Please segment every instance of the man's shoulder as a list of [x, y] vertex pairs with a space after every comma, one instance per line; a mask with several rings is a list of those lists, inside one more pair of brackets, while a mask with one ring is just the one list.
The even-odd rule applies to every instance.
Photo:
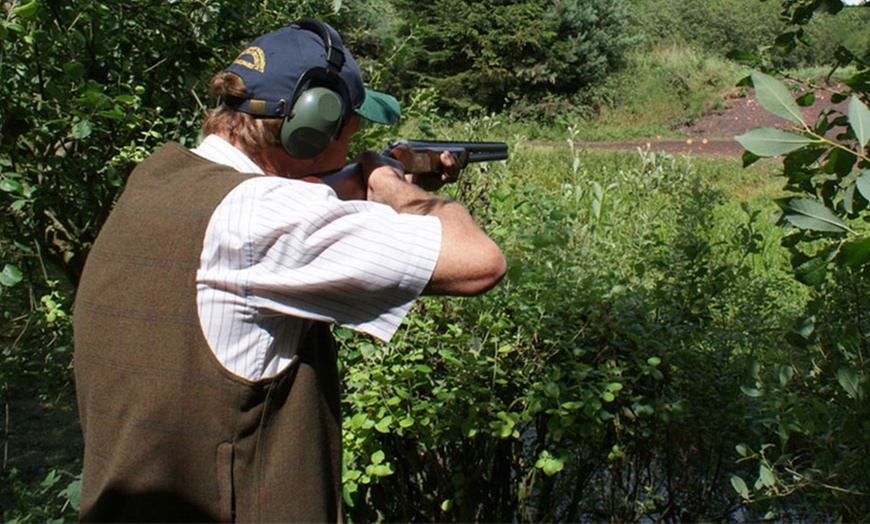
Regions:
[[248, 178], [258, 176], [252, 173], [241, 173], [237, 170], [225, 165], [211, 161], [196, 154], [182, 145], [175, 142], [167, 142], [156, 149], [136, 167], [131, 174], [131, 178], [153, 178], [160, 179], [175, 178], [183, 176], [204, 176], [213, 177], [223, 175], [232, 179], [235, 183], [239, 183]]

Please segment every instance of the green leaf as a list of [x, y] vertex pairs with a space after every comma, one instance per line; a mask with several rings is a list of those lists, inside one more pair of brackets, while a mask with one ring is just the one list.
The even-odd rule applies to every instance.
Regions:
[[388, 433], [390, 429], [390, 425], [391, 425], [393, 421], [393, 416], [388, 415], [383, 418], [374, 426], [377, 431], [381, 433]]
[[740, 385], [740, 389], [742, 393], [752, 398], [757, 398], [762, 396], [763, 392], [756, 388]]
[[18, 182], [13, 180], [0, 180], [0, 191], [11, 193], [20, 193], [22, 189], [22, 185]]
[[843, 206], [846, 213], [851, 215], [854, 210], [854, 198], [856, 191], [856, 184], [854, 183], [849, 185], [846, 189], [843, 194]]
[[30, 2], [22, 5], [13, 9], [12, 12], [15, 15], [24, 19], [32, 18], [36, 14], [38, 6], [38, 2], [34, 0]]
[[862, 236], [843, 243], [837, 261], [842, 265], [854, 268], [858, 268], [867, 264], [870, 262], [870, 236]]
[[7, 287], [14, 286], [23, 280], [23, 275], [19, 269], [7, 263], [0, 274], [0, 285]]
[[838, 369], [837, 373], [837, 377], [840, 384], [849, 396], [849, 397], [860, 401], [863, 397], [863, 391], [861, 390], [860, 377], [854, 369], [843, 367]]
[[866, 200], [870, 201], [870, 170], [865, 170], [856, 178], [855, 182], [857, 189]]
[[782, 387], [786, 387], [793, 377], [794, 373], [794, 369], [791, 365], [787, 364], [783, 364], [780, 368], [779, 373], [779, 381]]
[[787, 201], [784, 208], [786, 213], [785, 218], [793, 225], [801, 229], [807, 229], [815, 231], [843, 233], [849, 232], [849, 228], [845, 223], [823, 204], [816, 200], [808, 198], [794, 198]]
[[756, 96], [761, 106], [770, 113], [800, 125], [803, 125], [803, 114], [786, 85], [778, 80], [768, 75], [759, 72], [755, 72], [751, 75], [756, 94]]
[[800, 96], [796, 100], [797, 104], [802, 107], [808, 107], [812, 106], [815, 102], [815, 92], [810, 91]]
[[758, 127], [734, 138], [747, 150], [756, 155], [763, 157], [768, 157], [782, 155], [811, 144], [813, 141], [805, 136], [770, 127]]
[[79, 510], [81, 505], [81, 492], [82, 484], [81, 475], [71, 482], [70, 482], [62, 493], [67, 499], [74, 510]]
[[776, 483], [776, 479], [774, 474], [772, 470], [767, 466], [765, 464], [761, 464], [759, 468], [759, 477], [762, 484], [767, 487], [774, 487]]
[[870, 140], [870, 110], [854, 94], [851, 98], [848, 110], [849, 123], [858, 141], [860, 148], [863, 149]]
[[827, 273], [827, 265], [829, 261], [826, 256], [817, 256], [810, 258], [801, 257], [792, 261], [796, 279], [800, 282], [806, 285], [813, 286], [819, 284], [825, 280]]
[[92, 130], [91, 123], [87, 120], [82, 120], [73, 124], [71, 130], [73, 138], [80, 140], [86, 138], [91, 134]]
[[558, 398], [560, 393], [560, 389], [558, 384], [554, 382], [550, 381], [544, 385], [544, 393], [549, 396], [554, 398]]
[[741, 477], [734, 475], [730, 478], [732, 486], [735, 490], [744, 500], [750, 500], [750, 495], [748, 487], [745, 482]]
[[366, 467], [366, 473], [371, 476], [378, 477], [384, 477], [392, 475], [394, 472], [390, 464], [382, 464], [378, 465], [370, 465]]
[[535, 464], [535, 466], [543, 471], [547, 476], [551, 476], [561, 471], [564, 467], [564, 460], [554, 457], [548, 451], [544, 450], [539, 457]]

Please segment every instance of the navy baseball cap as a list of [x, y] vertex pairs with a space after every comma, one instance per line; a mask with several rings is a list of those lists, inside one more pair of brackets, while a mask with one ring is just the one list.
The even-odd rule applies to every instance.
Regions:
[[[338, 34], [330, 25], [317, 21], [308, 20], [296, 23], [260, 37], [249, 44], [225, 71], [238, 75], [243, 81], [249, 97], [230, 107], [257, 117], [280, 118], [285, 116], [300, 80], [310, 70], [319, 68], [336, 72], [344, 86], [337, 90], [353, 110], [365, 119], [384, 124], [393, 124], [398, 120], [401, 113], [398, 101], [392, 96], [365, 88], [359, 67], [349, 52], [344, 47]], [[322, 35], [318, 33], [319, 27], [328, 32]], [[331, 46], [331, 52], [327, 48], [327, 41]]]

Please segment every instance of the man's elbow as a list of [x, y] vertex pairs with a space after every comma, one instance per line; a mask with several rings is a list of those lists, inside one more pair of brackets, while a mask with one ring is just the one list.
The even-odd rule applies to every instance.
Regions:
[[463, 252], [463, 256], [457, 259], [439, 261], [432, 278], [422, 293], [428, 295], [472, 296], [479, 295], [491, 289], [499, 283], [506, 271], [506, 261], [499, 248], [493, 242], [489, 241], [483, 244], [477, 244]]
[[490, 258], [490, 262], [487, 267], [487, 270], [480, 280], [479, 286], [474, 295], [480, 294], [490, 290], [498, 284], [505, 275], [507, 268], [507, 264], [504, 256], [500, 250], [496, 247]]
[[500, 249], [493, 243], [479, 253], [474, 269], [473, 274], [469, 274], [467, 279], [463, 282], [461, 290], [457, 290], [455, 294], [465, 296], [475, 296], [487, 292], [498, 284], [506, 273], [507, 265], [505, 258]]

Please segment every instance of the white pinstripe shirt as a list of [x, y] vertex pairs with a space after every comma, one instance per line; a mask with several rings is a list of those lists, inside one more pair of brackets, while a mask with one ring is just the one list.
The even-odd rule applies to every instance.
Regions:
[[[207, 228], [197, 276], [199, 317], [204, 334], [219, 361], [231, 372], [252, 381], [273, 376], [289, 365], [300, 340], [313, 320], [331, 322], [389, 341], [430, 278], [440, 250], [441, 224], [436, 217], [399, 214], [387, 206], [365, 201], [341, 201], [329, 186], [271, 176], [250, 178], [232, 190], [216, 209]], [[204, 158], [246, 172], [263, 173], [242, 151], [215, 135], [210, 135], [193, 151]]]

